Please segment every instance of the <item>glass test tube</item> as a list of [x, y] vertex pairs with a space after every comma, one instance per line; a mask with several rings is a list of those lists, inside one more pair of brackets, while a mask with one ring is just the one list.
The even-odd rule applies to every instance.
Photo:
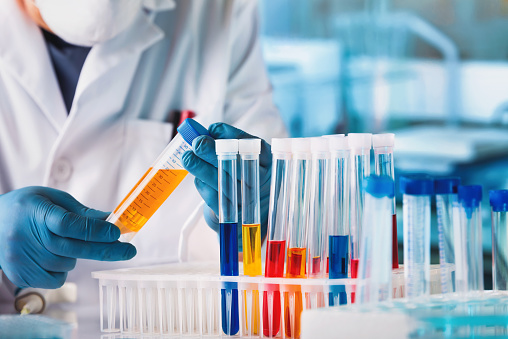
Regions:
[[[311, 150], [310, 139], [306, 138], [296, 138], [292, 140], [292, 151], [293, 155], [292, 164], [291, 195], [289, 216], [291, 221], [288, 228], [289, 232], [287, 251], [286, 278], [306, 278], [306, 271], [307, 235], [310, 193], [311, 167], [312, 157]], [[300, 288], [296, 288], [291, 292], [285, 292], [284, 304], [285, 316], [285, 332], [287, 337], [300, 337], [300, 317], [302, 310], [302, 297]]]
[[364, 198], [363, 183], [364, 179], [370, 175], [370, 154], [372, 133], [350, 133], [348, 136], [349, 144], [351, 151], [351, 204], [350, 209], [351, 213], [350, 226], [351, 256], [351, 278], [356, 278], [358, 269], [359, 259], [360, 238], [364, 205]]
[[[274, 138], [271, 145], [272, 157], [272, 169], [270, 199], [268, 223], [268, 236], [265, 265], [265, 277], [280, 278], [284, 277], [284, 268], [286, 249], [287, 228], [289, 215], [290, 187], [292, 150], [292, 142], [290, 138]], [[281, 300], [278, 286], [273, 285], [269, 285], [263, 296], [263, 332], [266, 337], [274, 337], [279, 333], [281, 321]]]
[[[241, 185], [242, 207], [242, 231], [243, 253], [243, 270], [245, 275], [252, 276], [262, 276], [261, 241], [259, 175], [259, 156], [261, 149], [261, 139], [239, 139], [238, 144], [239, 151], [241, 158]], [[251, 296], [252, 310], [244, 309], [248, 335], [257, 335], [259, 332], [259, 291], [253, 289]], [[245, 308], [247, 309], [248, 299], [247, 291], [244, 291]]]
[[451, 177], [447, 178], [437, 178], [434, 180], [435, 184], [435, 188], [437, 215], [439, 239], [440, 267], [441, 271], [441, 293], [450, 293], [455, 292], [455, 272], [454, 235], [454, 228], [459, 227], [458, 200], [458, 187], [460, 184], [460, 178], [456, 177]]
[[492, 228], [492, 268], [493, 290], [508, 290], [508, 248], [506, 244], [508, 243], [508, 218], [507, 214], [508, 210], [508, 190], [493, 190], [489, 192], [489, 197], [491, 206]]
[[484, 287], [483, 278], [483, 262], [482, 239], [482, 219], [481, 214], [482, 186], [478, 185], [472, 185], [470, 186], [458, 186], [458, 192], [460, 220], [459, 227], [454, 229], [454, 238], [456, 270], [456, 291], [459, 293], [465, 293], [473, 291], [483, 291]]
[[363, 304], [368, 303], [374, 303], [391, 299], [392, 293], [392, 229], [392, 224], [394, 189], [394, 180], [389, 176], [385, 175], [381, 176], [373, 175], [365, 179], [365, 209], [363, 220], [361, 247], [358, 281], [359, 290], [358, 295], [358, 302]]
[[131, 241], [134, 236], [138, 232], [184, 179], [188, 173], [184, 168], [181, 162], [181, 156], [187, 151], [192, 150], [192, 141], [201, 135], [209, 135], [207, 129], [202, 126], [194, 120], [190, 119], [186, 119], [177, 129], [178, 133], [127, 195], [109, 216], [107, 220], [120, 228], [121, 234], [120, 241], [127, 242]]
[[[394, 169], [394, 164], [393, 153], [395, 137], [394, 133], [386, 133], [384, 134], [374, 134], [372, 137], [372, 141], [375, 158], [375, 174], [380, 176], [385, 174], [395, 180]], [[392, 215], [392, 231], [389, 232], [392, 234], [392, 268], [394, 269], [399, 268], [398, 245], [397, 228], [396, 205], [396, 201], [394, 196], [393, 200]]]
[[324, 278], [327, 264], [326, 259], [326, 253], [327, 219], [329, 211], [328, 207], [330, 184], [329, 179], [330, 159], [328, 138], [311, 138], [312, 164], [312, 168], [311, 172], [312, 176], [310, 186], [311, 193], [310, 200], [310, 210], [308, 231], [309, 237], [308, 252], [308, 277], [313, 278]]
[[403, 195], [403, 226], [404, 248], [404, 269], [405, 287], [406, 299], [412, 299], [430, 295], [430, 236], [431, 212], [430, 207], [431, 197], [434, 192], [434, 185], [433, 181], [429, 176], [423, 175], [412, 175], [400, 178], [400, 190]]
[[[329, 279], [341, 279], [348, 278], [348, 269], [350, 260], [349, 251], [349, 208], [350, 186], [349, 180], [350, 174], [350, 154], [348, 141], [348, 137], [341, 135], [329, 136], [329, 148], [331, 156], [330, 173], [329, 207], [328, 238]], [[330, 306], [347, 304], [347, 295], [344, 285], [330, 286], [329, 303]]]
[[[238, 140], [234, 139], [215, 140], [216, 152], [218, 159], [218, 184], [219, 206], [220, 240], [220, 270], [222, 276], [239, 276], [238, 253], [238, 215], [237, 192], [237, 168]], [[222, 327], [224, 333], [228, 335], [235, 335], [239, 330], [238, 288], [236, 283], [225, 283], [221, 293]]]

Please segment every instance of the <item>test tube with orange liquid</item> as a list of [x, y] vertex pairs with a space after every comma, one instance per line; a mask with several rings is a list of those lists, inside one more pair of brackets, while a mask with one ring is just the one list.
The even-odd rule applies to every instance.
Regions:
[[131, 241], [135, 234], [139, 231], [177, 187], [181, 183], [188, 173], [184, 168], [181, 161], [182, 155], [187, 151], [192, 150], [192, 141], [201, 135], [209, 135], [207, 129], [192, 119], [186, 119], [177, 129], [178, 133], [159, 156], [156, 160], [122, 201], [108, 218], [107, 221], [112, 223], [119, 227], [121, 232], [120, 241], [127, 242]]

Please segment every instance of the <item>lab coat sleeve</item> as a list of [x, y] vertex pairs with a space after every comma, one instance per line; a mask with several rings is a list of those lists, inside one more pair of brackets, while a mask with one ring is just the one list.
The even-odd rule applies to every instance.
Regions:
[[259, 14], [257, 1], [251, 0], [234, 1], [235, 6], [230, 39], [230, 66], [224, 108], [224, 122], [229, 123], [249, 133], [265, 139], [269, 142], [272, 137], [286, 137], [287, 133], [279, 113], [272, 100], [272, 87], [269, 81], [265, 65], [262, 57], [259, 34]]

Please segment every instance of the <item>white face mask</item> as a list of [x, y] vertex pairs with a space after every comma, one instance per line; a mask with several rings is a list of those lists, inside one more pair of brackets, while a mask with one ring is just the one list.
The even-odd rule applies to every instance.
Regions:
[[67, 42], [71, 44], [89, 47], [113, 38], [123, 31], [131, 24], [142, 7], [142, 0], [34, 0], [35, 4], [38, 8], [43, 19], [48, 26], [54, 33]]

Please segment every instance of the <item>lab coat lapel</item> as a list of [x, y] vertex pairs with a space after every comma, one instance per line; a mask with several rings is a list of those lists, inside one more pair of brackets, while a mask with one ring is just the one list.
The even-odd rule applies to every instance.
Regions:
[[10, 0], [1, 0], [0, 5], [0, 21], [2, 25], [0, 29], [0, 60], [1, 66], [14, 76], [33, 99], [50, 122], [56, 131], [60, 131], [67, 117], [67, 113], [46, 45], [39, 27], [19, 8], [16, 1]]

